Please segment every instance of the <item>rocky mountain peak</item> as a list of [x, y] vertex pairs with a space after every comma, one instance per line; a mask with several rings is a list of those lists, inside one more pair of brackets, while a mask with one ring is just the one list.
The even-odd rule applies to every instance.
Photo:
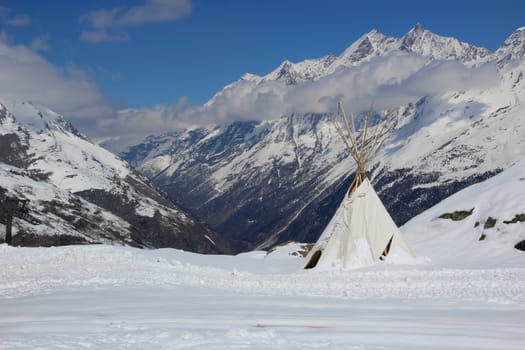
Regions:
[[415, 26], [413, 27], [411, 31], [417, 32], [421, 31], [421, 32], [425, 30], [420, 22], [417, 22]]
[[406, 35], [401, 38], [400, 50], [415, 53], [432, 59], [447, 60], [454, 59], [466, 63], [482, 60], [492, 54], [489, 50], [462, 42], [454, 38], [441, 36], [434, 33], [426, 29], [418, 22]]
[[374, 29], [363, 35], [349, 47], [345, 50], [341, 56], [341, 60], [348, 65], [356, 65], [370, 57], [382, 55], [396, 49], [398, 46], [398, 40], [392, 37], [388, 37]]
[[261, 77], [255, 74], [249, 73], [245, 73], [241, 78], [240, 80], [245, 81], [257, 81], [261, 79]]
[[411, 51], [410, 49], [414, 46], [420, 43], [424, 39], [425, 33], [427, 36], [431, 36], [434, 34], [429, 31], [425, 30], [421, 24], [417, 23], [414, 27], [405, 34], [401, 39], [402, 40], [401, 45], [401, 49]]
[[525, 58], [525, 27], [519, 28], [510, 35], [498, 49], [496, 52], [496, 56], [498, 57], [498, 64], [500, 67], [511, 60], [516, 59], [521, 59]]
[[294, 71], [294, 64], [288, 60], [284, 60], [278, 68], [278, 69], [271, 73], [272, 78], [267, 80], [276, 80], [283, 81], [287, 85], [293, 85], [297, 83], [298, 74]]

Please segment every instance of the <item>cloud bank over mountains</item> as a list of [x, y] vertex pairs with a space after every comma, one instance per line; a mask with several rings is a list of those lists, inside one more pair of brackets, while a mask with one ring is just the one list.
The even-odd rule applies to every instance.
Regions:
[[[335, 111], [338, 101], [343, 101], [347, 110], [356, 112], [367, 108], [374, 98], [376, 109], [396, 107], [416, 100], [423, 96], [441, 94], [447, 91], [456, 91], [494, 86], [498, 83], [499, 77], [495, 63], [464, 64], [456, 60], [444, 60], [432, 59], [416, 53], [399, 50], [392, 50], [364, 61], [354, 66], [342, 66], [314, 80], [300, 80], [291, 84], [285, 80], [245, 77], [223, 88], [204, 105], [191, 106], [185, 96], [168, 105], [158, 105], [150, 108], [117, 110], [116, 106], [90, 78], [86, 72], [74, 66], [58, 67], [47, 60], [40, 52], [49, 49], [49, 37], [44, 37], [25, 46], [10, 43], [4, 34], [0, 40], [0, 96], [9, 96], [41, 103], [62, 114], [81, 130], [95, 140], [113, 140], [113, 149], [118, 151], [124, 146], [139, 142], [148, 135], [183, 129], [187, 127], [229, 123], [236, 121], [273, 119], [295, 113], [323, 113]], [[99, 10], [86, 13], [82, 18], [83, 23], [90, 25], [93, 29], [112, 36], [113, 29], [125, 29], [138, 24], [177, 19], [192, 11], [188, 1], [149, 0], [142, 5], [121, 9]]]
[[[486, 63], [477, 67], [468, 67], [457, 61], [434, 61], [430, 63], [423, 57], [413, 54], [394, 52], [389, 55], [375, 58], [356, 67], [342, 68], [331, 74], [314, 81], [306, 81], [293, 85], [288, 85], [281, 81], [265, 81], [261, 83], [248, 80], [240, 80], [226, 87], [215, 95], [207, 104], [200, 106], [189, 106], [186, 98], [182, 98], [171, 105], [159, 105], [152, 108], [119, 111], [117, 118], [101, 120], [98, 126], [104, 126], [104, 130], [119, 130], [130, 139], [133, 134], [135, 139], [150, 134], [176, 130], [192, 126], [203, 126], [213, 124], [225, 124], [237, 121], [273, 119], [295, 113], [318, 113], [335, 112], [338, 101], [343, 101], [349, 111], [358, 111], [367, 109], [374, 98], [376, 109], [390, 108], [414, 102], [422, 96], [441, 94], [448, 91], [459, 91], [474, 88], [483, 89], [497, 84], [499, 77], [494, 63]], [[111, 137], [110, 133], [103, 136]]]
[[74, 122], [80, 119], [89, 119], [91, 124], [100, 118], [112, 118], [115, 112], [108, 99], [96, 84], [89, 80], [85, 72], [73, 66], [65, 67], [59, 67], [55, 66], [34, 50], [27, 46], [10, 44], [5, 38], [0, 40], [0, 96], [14, 97], [44, 104], [64, 115]]

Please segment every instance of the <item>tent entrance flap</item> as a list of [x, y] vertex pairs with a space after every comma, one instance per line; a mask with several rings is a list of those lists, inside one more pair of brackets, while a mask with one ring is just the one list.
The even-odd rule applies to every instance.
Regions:
[[306, 269], [310, 269], [314, 268], [317, 264], [321, 256], [322, 252], [321, 250], [317, 250], [312, 256], [308, 263], [304, 268]]
[[394, 236], [395, 235], [392, 235], [389, 241], [382, 254], [380, 258], [382, 260], [387, 257], [390, 251], [391, 246]]

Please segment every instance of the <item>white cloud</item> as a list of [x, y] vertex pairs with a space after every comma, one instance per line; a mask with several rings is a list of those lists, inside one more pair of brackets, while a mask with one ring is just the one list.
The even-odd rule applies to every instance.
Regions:
[[28, 25], [31, 21], [31, 17], [29, 16], [30, 15], [13, 13], [13, 11], [9, 8], [4, 6], [0, 6], [0, 22], [2, 22], [9, 26], [20, 27]]
[[192, 125], [227, 124], [233, 121], [273, 119], [292, 113], [328, 112], [336, 110], [338, 100], [342, 100], [349, 111], [356, 111], [368, 109], [371, 101], [375, 97], [375, 108], [380, 109], [400, 106], [426, 95], [434, 95], [446, 92], [493, 86], [498, 83], [498, 75], [494, 64], [488, 64], [475, 68], [469, 68], [458, 62], [450, 61], [435, 61], [430, 64], [422, 57], [414, 54], [394, 53], [384, 57], [378, 57], [357, 67], [346, 68], [313, 82], [306, 82], [291, 86], [277, 81], [268, 81], [262, 84], [258, 84], [252, 81], [239, 81], [228, 86], [203, 106], [189, 106], [184, 98], [169, 106], [158, 105], [153, 108], [120, 112], [117, 119], [99, 121], [99, 126], [111, 130], [124, 130], [129, 142], [134, 137], [136, 142], [150, 134], [175, 130]]
[[123, 33], [118, 34], [114, 33], [110, 33], [105, 30], [101, 30], [97, 29], [98, 30], [83, 30], [81, 33], [81, 40], [93, 43], [112, 42], [117, 42], [126, 41], [130, 38], [127, 34]]
[[330, 75], [313, 82], [306, 82], [291, 86], [277, 81], [270, 81], [260, 84], [250, 81], [238, 81], [225, 88], [206, 104], [201, 106], [190, 106], [185, 97], [169, 105], [158, 105], [151, 108], [122, 110], [117, 113], [108, 99], [89, 78], [85, 71], [74, 66], [56, 67], [35, 51], [47, 48], [48, 36], [34, 39], [32, 43], [33, 50], [27, 46], [9, 44], [5, 34], [0, 34], [0, 96], [8, 96], [42, 103], [70, 119], [79, 129], [93, 138], [114, 139], [116, 147], [136, 143], [148, 135], [176, 130], [191, 126], [203, 126], [213, 124], [226, 124], [233, 121], [273, 119], [293, 113], [302, 113], [335, 111], [337, 101], [342, 100], [347, 110], [354, 111], [367, 109], [373, 96], [376, 101], [375, 107], [381, 109], [405, 104], [425, 95], [435, 95], [451, 90], [464, 90], [474, 87], [485, 87], [497, 84], [498, 75], [492, 63], [471, 69], [455, 61], [438, 61], [428, 64], [426, 59], [414, 54], [396, 53], [383, 57], [378, 57], [357, 67], [341, 69]]
[[368, 109], [371, 99], [376, 99], [376, 108], [388, 108], [402, 105], [422, 96], [440, 94], [451, 90], [455, 91], [473, 88], [483, 88], [496, 84], [499, 78], [494, 64], [488, 64], [475, 68], [469, 68], [458, 62], [452, 61], [435, 61], [427, 66], [427, 59], [414, 54], [394, 53], [387, 56], [376, 58], [357, 67], [341, 69], [330, 75], [313, 82], [309, 81], [291, 86], [275, 81], [258, 85], [253, 82], [243, 81], [232, 85], [223, 91], [205, 108], [198, 108], [177, 117], [208, 122], [224, 123], [232, 120], [271, 119], [285, 114], [334, 111], [337, 105], [336, 101], [341, 100], [353, 111]]
[[99, 130], [117, 130], [123, 134], [136, 133], [138, 132], [148, 134], [155, 133], [161, 130], [172, 130], [182, 128], [186, 126], [184, 122], [173, 119], [173, 116], [184, 112], [188, 110], [187, 99], [182, 97], [180, 100], [168, 106], [160, 105], [145, 109], [127, 109], [119, 111], [115, 117], [111, 119], [105, 119], [99, 120], [98, 124]]
[[34, 101], [45, 105], [71, 119], [74, 124], [80, 119], [89, 119], [93, 125], [93, 118], [111, 118], [115, 112], [112, 107], [98, 87], [86, 77], [83, 71], [73, 67], [57, 68], [33, 50], [23, 45], [11, 45], [0, 39], [0, 96], [4, 96]]
[[32, 50], [37, 51], [49, 51], [50, 47], [49, 43], [50, 39], [50, 34], [45, 34], [47, 35], [44, 35], [33, 38], [29, 46]]
[[190, 107], [187, 103], [187, 98], [184, 97], [169, 105], [158, 105], [151, 108], [137, 109], [127, 109], [118, 111], [114, 118], [105, 118], [98, 120], [96, 127], [97, 131], [96, 135], [93, 139], [99, 142], [104, 142], [104, 145], [116, 153], [123, 151], [126, 147], [137, 143], [149, 135], [169, 131], [179, 130], [197, 125], [186, 118], [176, 118], [187, 113], [191, 113], [200, 108]]
[[27, 15], [15, 15], [7, 20], [6, 22], [8, 25], [15, 26], [19, 27], [24, 26], [30, 23], [31, 21], [31, 17]]
[[489, 63], [473, 68], [469, 68], [456, 61], [435, 61], [423, 67], [413, 74], [412, 74], [398, 84], [391, 84], [378, 87], [379, 94], [388, 96], [397, 95], [403, 95], [412, 98], [425, 95], [432, 95], [441, 94], [447, 91], [455, 91], [464, 90], [472, 88], [485, 88], [497, 82], [498, 76], [494, 63]]
[[127, 27], [151, 23], [174, 21], [191, 14], [191, 5], [189, 0], [146, 0], [143, 4], [126, 8], [122, 7], [118, 8], [94, 10], [83, 14], [80, 18], [80, 22], [89, 25], [90, 29], [82, 31], [81, 36], [82, 40], [94, 43], [107, 42], [113, 42], [127, 40], [127, 34], [118, 33], [114, 33], [114, 29], [122, 29]]

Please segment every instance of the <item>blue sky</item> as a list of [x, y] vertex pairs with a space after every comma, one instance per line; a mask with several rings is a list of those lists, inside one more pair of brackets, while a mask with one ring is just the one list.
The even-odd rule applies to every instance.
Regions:
[[[76, 119], [76, 125], [97, 132], [90, 125], [101, 121], [99, 117], [117, 118], [119, 110], [126, 108], [154, 109], [160, 105], [176, 109], [182, 104], [197, 106], [203, 104], [225, 85], [238, 79], [247, 72], [263, 75], [273, 70], [285, 59], [295, 62], [328, 54], [339, 54], [363, 34], [374, 28], [389, 36], [401, 37], [419, 22], [427, 29], [439, 35], [455, 37], [462, 41], [494, 50], [517, 28], [525, 25], [525, 2], [513, 0], [485, 1], [407, 1], [265, 0], [98, 0], [86, 1], [64, 0], [28, 0], [0, 1], [0, 93], [19, 91], [33, 99], [41, 93], [43, 101], [59, 112]], [[102, 123], [98, 129], [111, 125]]]
[[13, 43], [28, 44], [36, 37], [44, 37], [48, 47], [40, 53], [58, 67], [73, 65], [86, 72], [112, 101], [121, 106], [142, 107], [170, 103], [185, 95], [191, 104], [202, 104], [223, 86], [237, 79], [246, 72], [265, 75], [285, 59], [296, 61], [324, 56], [329, 53], [338, 54], [363, 34], [374, 28], [385, 34], [398, 37], [403, 35], [417, 22], [437, 34], [455, 37], [463, 41], [495, 50], [513, 30], [525, 24], [525, 4], [520, 1], [387, 1], [359, 2], [327, 0], [265, 1], [247, 0], [198, 0], [188, 1], [190, 8], [186, 14], [169, 19], [122, 26], [113, 31], [123, 37], [121, 41], [92, 43], [81, 39], [81, 33], [91, 27], [79, 18], [92, 10], [118, 8], [127, 9], [144, 5], [147, 1], [117, 1], [20, 0], [0, 2], [14, 14], [30, 16], [30, 23], [17, 27], [4, 25], [3, 29]]

